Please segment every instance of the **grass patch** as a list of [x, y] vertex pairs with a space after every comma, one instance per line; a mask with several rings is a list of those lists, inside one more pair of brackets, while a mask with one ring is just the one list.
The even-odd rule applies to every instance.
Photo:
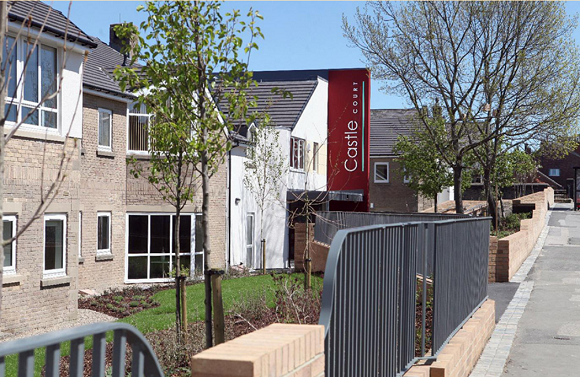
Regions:
[[[152, 298], [161, 304], [157, 307], [148, 309], [124, 318], [118, 321], [133, 325], [143, 333], [166, 329], [175, 324], [175, 289], [168, 289], [156, 293]], [[274, 307], [275, 301], [274, 289], [275, 285], [272, 275], [258, 275], [222, 281], [222, 294], [225, 313], [229, 311], [237, 300], [251, 296], [259, 296], [265, 293], [266, 303], [269, 307]], [[187, 301], [188, 319], [189, 323], [205, 320], [204, 289], [204, 283], [187, 286]], [[312, 276], [312, 286], [322, 286], [322, 277]], [[287, 278], [302, 278], [304, 274], [296, 273], [289, 275], [281, 275]]]
[[[272, 308], [276, 306], [275, 288], [276, 284], [271, 275], [260, 275], [230, 279], [222, 281], [222, 293], [225, 313], [227, 313], [241, 300], [246, 300], [264, 295], [268, 307]], [[175, 325], [175, 289], [168, 289], [157, 292], [152, 298], [161, 304], [156, 307], [144, 310], [117, 321], [133, 325], [144, 334], [149, 332], [167, 329]], [[187, 286], [187, 301], [188, 319], [190, 323], [205, 320], [204, 293], [204, 283]], [[45, 348], [35, 350], [35, 366], [34, 377], [40, 377], [42, 368], [45, 363]], [[10, 355], [5, 358], [7, 376], [13, 376], [17, 375], [18, 360], [17, 355]], [[317, 276], [312, 276], [312, 284], [315, 292], [322, 289], [323, 278]], [[61, 345], [61, 356], [66, 356], [70, 354], [70, 342]], [[285, 279], [292, 279], [297, 278], [303, 281], [303, 273], [296, 273], [289, 275], [281, 275]], [[85, 340], [85, 349], [92, 349], [92, 338], [88, 336]], [[114, 334], [110, 331], [107, 335], [107, 342], [111, 342]]]

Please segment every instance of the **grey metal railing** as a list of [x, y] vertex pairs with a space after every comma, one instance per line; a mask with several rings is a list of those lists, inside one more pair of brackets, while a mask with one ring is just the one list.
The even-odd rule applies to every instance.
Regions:
[[163, 377], [163, 373], [156, 356], [147, 340], [143, 336], [135, 327], [122, 323], [98, 323], [49, 333], [33, 337], [0, 343], [0, 377], [4, 377], [6, 373], [6, 356], [18, 354], [18, 377], [32, 377], [34, 373], [34, 353], [36, 349], [46, 348], [45, 369], [45, 377], [54, 377], [59, 376], [61, 343], [70, 341], [70, 353], [69, 376], [74, 377], [82, 377], [84, 368], [85, 338], [91, 336], [93, 340], [92, 359], [92, 377], [105, 376], [106, 333], [112, 330], [114, 334], [112, 368], [112, 377], [125, 377], [125, 364], [127, 344], [131, 346], [132, 351], [131, 370], [131, 377]]
[[[464, 218], [452, 220], [376, 225], [337, 231], [330, 248], [325, 272], [320, 323], [325, 326], [326, 376], [381, 376], [392, 377], [404, 372], [416, 361], [415, 348], [420, 348], [420, 358], [435, 358], [440, 350], [487, 297], [487, 264], [489, 241], [489, 218]], [[421, 310], [422, 314], [420, 324], [416, 324], [417, 284], [422, 284], [422, 292], [427, 292], [427, 276], [433, 280], [433, 312], [431, 356], [426, 356], [426, 310]], [[420, 307], [427, 308], [427, 294], [421, 294]], [[415, 337], [418, 330], [421, 335], [419, 340]], [[431, 266], [428, 260], [435, 260]]]
[[468, 215], [446, 214], [430, 213], [397, 213], [377, 212], [373, 213], [353, 212], [329, 211], [317, 211], [316, 216], [314, 238], [317, 241], [330, 245], [334, 236], [338, 230], [378, 224], [390, 224], [411, 222], [445, 220], [471, 217]]

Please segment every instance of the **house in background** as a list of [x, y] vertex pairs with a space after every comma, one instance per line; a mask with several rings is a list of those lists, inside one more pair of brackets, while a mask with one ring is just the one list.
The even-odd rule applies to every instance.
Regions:
[[[266, 242], [266, 268], [289, 268], [290, 245], [288, 226], [292, 221], [292, 212], [300, 206], [300, 199], [297, 192], [326, 192], [327, 119], [328, 81], [317, 75], [298, 80], [290, 79], [283, 73], [269, 78], [268, 73], [254, 72], [254, 77], [258, 82], [258, 86], [250, 89], [249, 95], [258, 97], [258, 107], [251, 110], [259, 114], [266, 112], [270, 115], [270, 125], [278, 134], [278, 152], [284, 163], [284, 173], [280, 178], [278, 197], [266, 208], [262, 220], [256, 199], [252, 193], [244, 184], [244, 177], [249, 174], [254, 174], [247, 165], [248, 160], [246, 156], [247, 149], [252, 147], [252, 126], [243, 125], [235, 137], [237, 142], [229, 155], [231, 167], [230, 186], [230, 253], [229, 264], [233, 266], [243, 265], [248, 268], [262, 268], [262, 260], [260, 228], [263, 221], [264, 235]], [[281, 92], [289, 92], [293, 95], [284, 98]], [[271, 92], [276, 87], [277, 93]]]
[[[433, 200], [418, 194], [408, 186], [409, 179], [404, 173], [403, 168], [394, 149], [397, 140], [400, 135], [407, 136], [411, 135], [415, 125], [414, 116], [416, 109], [372, 109], [371, 116], [370, 149], [371, 175], [369, 185], [370, 211], [420, 212], [433, 206]], [[453, 187], [450, 187], [438, 195], [438, 203], [453, 199]]]
[[[369, 169], [368, 152], [370, 73], [365, 69], [270, 71], [252, 73], [259, 85], [249, 93], [258, 97], [258, 113], [268, 112], [271, 118], [271, 125], [279, 135], [280, 152], [286, 162], [287, 172], [280, 178], [281, 186], [277, 203], [269, 207], [264, 215], [264, 225], [267, 254], [266, 268], [290, 267], [294, 259], [301, 259], [305, 250], [295, 250], [294, 234], [296, 230], [303, 231], [306, 220], [314, 221], [313, 212], [319, 210], [365, 210], [368, 206], [368, 175]], [[246, 149], [251, 147], [251, 125], [242, 125], [236, 137], [238, 142], [230, 154], [230, 253], [229, 264], [257, 268], [261, 267], [260, 219], [255, 197], [244, 187], [243, 179], [248, 173], [246, 165]], [[284, 99], [282, 95], [271, 92], [275, 87], [278, 93], [289, 92], [293, 95]]]

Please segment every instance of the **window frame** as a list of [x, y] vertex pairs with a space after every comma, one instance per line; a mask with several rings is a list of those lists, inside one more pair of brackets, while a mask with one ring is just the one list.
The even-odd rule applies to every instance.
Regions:
[[[151, 274], [150, 268], [151, 262], [151, 257], [169, 256], [169, 270], [172, 271], [174, 266], [173, 239], [173, 226], [175, 213], [159, 212], [128, 212], [126, 215], [126, 225], [125, 229], [126, 233], [125, 248], [125, 283], [142, 283], [171, 282], [175, 280], [172, 278], [150, 278]], [[151, 233], [150, 229], [152, 216], [170, 216], [170, 238], [169, 253], [151, 253]], [[143, 253], [129, 253], [129, 222], [130, 216], [147, 216], [147, 252]], [[195, 249], [196, 243], [195, 226], [196, 228], [196, 217], [201, 217], [201, 213], [182, 213], [181, 216], [191, 216], [190, 239], [190, 248], [191, 252], [187, 253], [180, 252], [180, 256], [190, 256], [190, 267], [189, 265], [190, 276], [201, 276], [195, 275], [196, 267], [195, 259], [197, 255], [202, 257], [202, 272], [205, 261], [204, 258], [204, 251], [197, 252]], [[129, 259], [133, 257], [147, 257], [147, 278], [129, 279]]]
[[[111, 110], [103, 108], [98, 108], [98, 113], [97, 142], [97, 146], [98, 150], [112, 152], [113, 127], [113, 113]], [[101, 136], [101, 118], [102, 114], [109, 114], [109, 146], [102, 145], [100, 144]]]
[[[3, 266], [3, 273], [7, 275], [16, 274], [16, 238], [12, 242], [12, 249], [11, 253], [12, 265], [10, 266]], [[12, 232], [11, 236], [12, 238], [16, 236], [17, 226], [17, 219], [15, 215], [3, 215], [3, 221], [12, 222]]]
[[[551, 177], [560, 177], [561, 170], [558, 168], [550, 168], [548, 172], [548, 176]], [[552, 174], [552, 172], [556, 172], [557, 170], [557, 174]]]
[[313, 150], [312, 165], [312, 169], [314, 172], [318, 172], [318, 165], [319, 161], [318, 152], [320, 148], [319, 144], [317, 142], [313, 142]]
[[82, 211], [79, 211], [78, 233], [78, 257], [81, 258], [82, 258]]
[[[297, 137], [291, 136], [290, 139], [290, 168], [294, 170], [300, 171], [304, 171], [305, 147], [305, 139]], [[296, 154], [297, 160], [297, 166], [295, 166], [295, 160], [294, 158]], [[298, 149], [298, 154], [295, 153], [296, 149]]]
[[[98, 212], [97, 213], [97, 244], [97, 255], [108, 255], [112, 254], [112, 244], [111, 246], [112, 237], [111, 233], [112, 229], [112, 213], [108, 211], [100, 211]], [[107, 249], [99, 249], [99, 218], [101, 217], [107, 217], [108, 219], [108, 244], [109, 248]]]
[[[7, 35], [7, 37], [13, 38], [16, 44], [16, 92], [15, 90], [16, 97], [6, 96], [6, 106], [14, 106], [16, 109], [16, 121], [12, 121], [6, 120], [6, 124], [9, 128], [21, 122], [23, 118], [23, 107], [34, 109], [38, 114], [38, 124], [22, 123], [19, 128], [28, 131], [45, 132], [58, 135], [62, 133], [61, 121], [60, 117], [62, 105], [61, 100], [61, 93], [58, 88], [58, 84], [62, 73], [60, 70], [62, 62], [61, 53], [62, 49], [54, 44], [43, 41], [38, 41], [35, 50], [37, 54], [36, 66], [37, 70], [38, 102], [35, 102], [24, 99], [25, 80], [19, 83], [19, 78], [23, 76], [23, 70], [26, 68], [24, 63], [27, 55], [26, 49], [35, 43], [27, 43], [25, 36], [18, 37], [13, 35]], [[54, 83], [57, 94], [54, 98], [55, 102], [55, 108], [49, 107], [39, 101], [43, 98], [42, 77], [42, 52], [43, 48], [55, 49], [55, 72]], [[55, 128], [43, 126], [44, 112], [54, 113], [56, 117]]]
[[[66, 258], [67, 252], [66, 248], [67, 240], [67, 214], [45, 214], [44, 217], [43, 240], [43, 278], [50, 278], [65, 277], [66, 275], [67, 260]], [[46, 270], [46, 222], [51, 220], [61, 220], [63, 223], [62, 242], [63, 248], [62, 253], [63, 267], [59, 269]]]
[[[127, 153], [138, 155], [149, 155], [150, 142], [149, 125], [152, 115], [147, 112], [145, 105], [140, 105], [144, 110], [144, 113], [137, 113], [130, 111], [137, 105], [139, 105], [136, 101], [127, 105], [127, 141]], [[147, 150], [130, 149], [131, 143], [131, 134], [130, 130], [131, 124], [131, 117], [147, 117]]]
[[[390, 169], [389, 162], [374, 162], [373, 171], [373, 182], [376, 183], [389, 183], [390, 181]], [[386, 166], [387, 168], [387, 176], [386, 180], [384, 179], [377, 179], [377, 166]]]

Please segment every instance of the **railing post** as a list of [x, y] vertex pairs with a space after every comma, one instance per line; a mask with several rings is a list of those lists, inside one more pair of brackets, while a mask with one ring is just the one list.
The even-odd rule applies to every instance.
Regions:
[[125, 367], [126, 343], [127, 339], [126, 335], [125, 330], [118, 330], [114, 332], [113, 357], [113, 364], [112, 369], [113, 377], [124, 377]]
[[93, 341], [92, 364], [92, 377], [100, 377], [104, 375], [105, 369], [106, 340], [106, 333], [98, 333], [93, 336]]
[[56, 377], [60, 375], [59, 371], [60, 361], [60, 343], [55, 344], [46, 347], [46, 377]]
[[18, 377], [32, 377], [34, 372], [34, 350], [29, 350], [31, 351], [26, 351], [19, 354], [18, 371]]

